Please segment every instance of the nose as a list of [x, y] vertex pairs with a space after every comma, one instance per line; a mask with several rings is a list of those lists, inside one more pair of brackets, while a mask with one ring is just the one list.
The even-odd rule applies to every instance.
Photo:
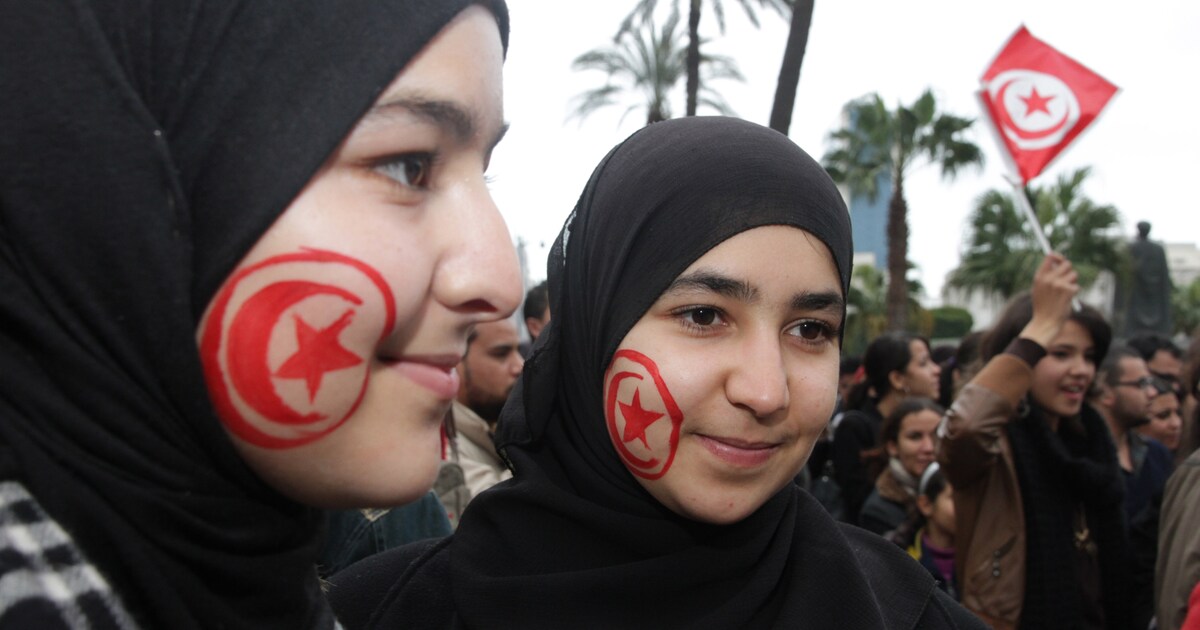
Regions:
[[790, 399], [789, 388], [779, 339], [774, 334], [752, 333], [741, 336], [742, 351], [731, 353], [728, 358], [731, 362], [725, 384], [726, 397], [734, 405], [751, 411], [756, 418], [763, 419], [788, 406]]
[[1072, 374], [1086, 376], [1089, 380], [1094, 376], [1096, 368], [1095, 364], [1091, 361], [1082, 356], [1077, 356], [1070, 364], [1070, 371]]
[[518, 351], [513, 351], [509, 364], [509, 371], [511, 376], [516, 377], [520, 375], [523, 369], [524, 360]]
[[454, 195], [449, 195], [446, 206], [429, 210], [443, 213], [442, 232], [438, 237], [444, 246], [433, 279], [433, 292], [437, 300], [453, 311], [467, 315], [472, 323], [504, 318], [514, 312], [521, 300], [522, 287], [517, 256], [506, 225], [480, 174], [457, 187]]

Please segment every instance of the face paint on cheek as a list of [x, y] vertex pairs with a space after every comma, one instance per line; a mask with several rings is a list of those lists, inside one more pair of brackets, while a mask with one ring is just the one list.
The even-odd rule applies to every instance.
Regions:
[[655, 363], [647, 356], [634, 350], [622, 349], [615, 354], [607, 372], [607, 388], [605, 415], [609, 435], [621, 459], [634, 475], [651, 480], [660, 478], [669, 470], [677, 450], [683, 415], [666, 386]]
[[[394, 298], [382, 275], [361, 261], [329, 251], [308, 250], [274, 257], [237, 271], [219, 291], [201, 334], [200, 353], [207, 385], [219, 418], [229, 431], [252, 445], [274, 449], [291, 448], [318, 440], [345, 422], [360, 405], [366, 390], [371, 362], [343, 345], [343, 338], [380, 340], [392, 330], [395, 318]], [[334, 279], [339, 286], [325, 282], [313, 282], [310, 278]]]

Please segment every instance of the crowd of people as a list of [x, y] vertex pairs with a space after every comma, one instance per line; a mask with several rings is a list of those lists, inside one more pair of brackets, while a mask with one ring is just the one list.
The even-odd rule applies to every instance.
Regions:
[[[1116, 340], [1098, 310], [1073, 305], [1079, 286], [1069, 260], [1047, 254], [1029, 292], [1012, 302], [992, 327], [948, 350], [907, 332], [879, 336], [860, 358], [841, 356], [853, 257], [848, 209], [823, 167], [781, 133], [731, 117], [691, 117], [648, 125], [614, 147], [596, 167], [553, 246], [543, 283], [522, 299], [517, 259], [483, 173], [505, 131], [501, 71], [508, 44], [508, 11], [502, 0], [349, 4], [294, 2], [6, 3], [0, 13], [0, 75], [0, 363], [0, 628], [782, 628], [1200, 628], [1196, 393], [1200, 353], [1151, 336]], [[511, 316], [521, 305], [532, 346], [522, 347]]]

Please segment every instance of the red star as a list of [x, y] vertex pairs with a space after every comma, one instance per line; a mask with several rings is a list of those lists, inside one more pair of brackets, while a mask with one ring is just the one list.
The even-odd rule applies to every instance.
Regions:
[[1052, 96], [1045, 97], [1039, 94], [1035, 86], [1032, 90], [1029, 96], [1020, 97], [1026, 105], [1026, 117], [1036, 112], [1043, 112], [1048, 115], [1050, 114], [1047, 104], [1056, 97]]
[[635, 438], [640, 439], [645, 446], [649, 448], [645, 435], [646, 428], [665, 414], [645, 410], [640, 403], [640, 390], [635, 390], [631, 404], [618, 403], [622, 414], [625, 419], [625, 425], [622, 438], [624, 442], [629, 442]]
[[362, 359], [342, 346], [338, 339], [340, 333], [352, 320], [352, 311], [348, 311], [326, 329], [317, 330], [299, 317], [295, 316], [296, 331], [298, 347], [297, 351], [280, 366], [274, 375], [281, 378], [303, 378], [306, 382], [311, 402], [315, 399], [315, 395], [320, 386], [324, 373], [354, 366], [362, 363]]

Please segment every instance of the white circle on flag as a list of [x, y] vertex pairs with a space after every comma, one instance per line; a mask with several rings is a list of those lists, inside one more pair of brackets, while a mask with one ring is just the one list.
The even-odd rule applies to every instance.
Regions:
[[1079, 121], [1080, 107], [1076, 95], [1065, 82], [1053, 75], [1023, 69], [1002, 72], [989, 81], [987, 91], [999, 117], [998, 124], [1005, 136], [1021, 150], [1035, 150], [1048, 148], [1060, 143]]

